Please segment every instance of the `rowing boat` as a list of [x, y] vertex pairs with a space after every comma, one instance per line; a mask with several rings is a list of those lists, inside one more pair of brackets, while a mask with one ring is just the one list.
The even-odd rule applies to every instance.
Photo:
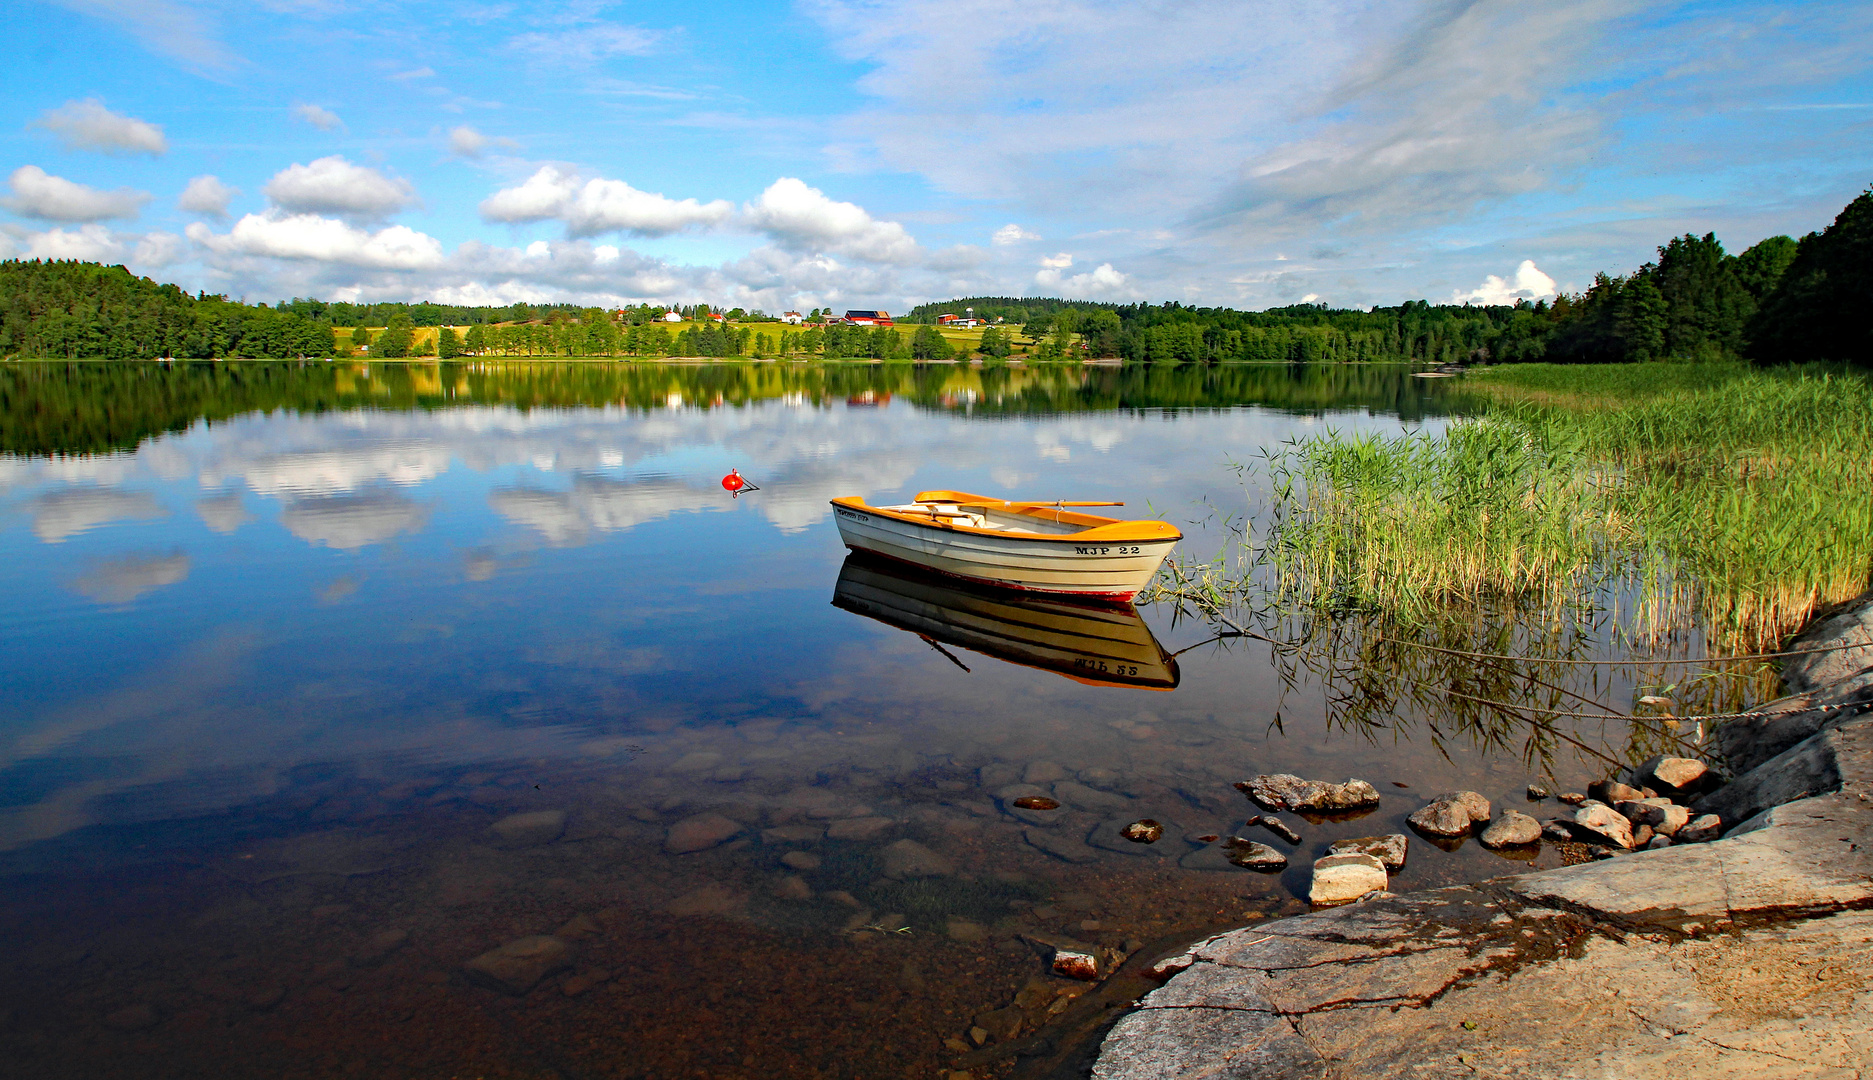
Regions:
[[918, 635], [968, 672], [968, 666], [941, 646], [950, 645], [1012, 663], [1051, 672], [1093, 686], [1172, 690], [1179, 684], [1179, 668], [1134, 609], [1127, 606], [1092, 606], [1053, 596], [1008, 591], [906, 571], [902, 563], [875, 559], [862, 552], [849, 555], [841, 569], [832, 602], [835, 606]]
[[1083, 512], [1079, 507], [1123, 505], [1105, 502], [1018, 502], [947, 490], [921, 491], [910, 504], [871, 506], [856, 496], [831, 499], [841, 537], [847, 548], [906, 563], [924, 570], [1007, 588], [1067, 595], [1086, 600], [1129, 602], [1151, 580], [1182, 534], [1173, 525], [1157, 520], [1123, 520]]

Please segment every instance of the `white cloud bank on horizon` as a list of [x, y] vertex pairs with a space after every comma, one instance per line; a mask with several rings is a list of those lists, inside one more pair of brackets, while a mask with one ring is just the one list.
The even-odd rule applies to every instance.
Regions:
[[1533, 261], [1525, 259], [1519, 265], [1510, 280], [1494, 275], [1488, 275], [1480, 285], [1467, 293], [1461, 290], [1453, 292], [1451, 302], [1457, 304], [1469, 303], [1480, 306], [1511, 306], [1520, 300], [1536, 301], [1557, 296], [1556, 282], [1552, 277], [1538, 269]]
[[109, 154], [143, 153], [158, 157], [167, 151], [168, 143], [161, 126], [111, 111], [98, 98], [70, 101], [41, 115], [37, 125], [55, 133], [67, 149], [93, 150]]

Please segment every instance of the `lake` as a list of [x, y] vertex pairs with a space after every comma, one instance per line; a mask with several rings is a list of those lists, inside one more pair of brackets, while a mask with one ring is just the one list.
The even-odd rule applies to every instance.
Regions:
[[[1518, 807], [1531, 780], [1583, 788], [1605, 765], [1572, 749], [1532, 772], [1519, 743], [1444, 723], [1408, 699], [1345, 684], [1160, 605], [1095, 617], [1018, 603], [847, 561], [827, 501], [842, 494], [892, 502], [935, 487], [1017, 498], [1115, 500], [1184, 529], [1184, 554], [1210, 558], [1251, 503], [1235, 464], [1308, 432], [1436, 430], [1462, 404], [1451, 380], [1414, 379], [1403, 367], [974, 368], [947, 365], [241, 363], [21, 365], [0, 367], [0, 591], [0, 1054], [24, 1077], [932, 1077], [964, 1060], [977, 1076], [1044, 1075], [1098, 1034], [1074, 1003], [1088, 985], [1050, 976], [1038, 942], [1071, 938], [1110, 958], [1305, 907], [1309, 863], [1334, 839], [1394, 832], [1433, 793], [1465, 787]], [[1301, 820], [1299, 845], [1254, 828], [1235, 780], [1274, 772], [1377, 784], [1381, 806], [1354, 819]], [[1477, 879], [1559, 860], [1414, 838], [1397, 890]], [[1229, 865], [1203, 837], [1236, 831], [1291, 854], [1287, 870], [1265, 875]], [[1164, 826], [1156, 844], [1119, 839], [1117, 827], [1147, 817]], [[462, 965], [507, 943], [551, 935], [473, 970]], [[760, 488], [731, 499], [718, 480], [734, 467]], [[1617, 703], [1630, 689], [1616, 672], [1586, 690]], [[1576, 737], [1621, 751], [1627, 732], [1595, 728]], [[1050, 812], [1013, 807], [1023, 792], [1062, 803]]]

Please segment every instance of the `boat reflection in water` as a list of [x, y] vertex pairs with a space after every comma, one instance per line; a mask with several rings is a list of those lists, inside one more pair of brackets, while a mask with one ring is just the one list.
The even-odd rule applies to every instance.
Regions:
[[1020, 665], [1051, 671], [1087, 685], [1172, 690], [1181, 678], [1175, 659], [1166, 653], [1131, 605], [1091, 607], [1056, 598], [921, 576], [893, 564], [854, 553], [843, 564], [832, 602], [835, 606], [913, 633], [936, 646], [952, 645]]

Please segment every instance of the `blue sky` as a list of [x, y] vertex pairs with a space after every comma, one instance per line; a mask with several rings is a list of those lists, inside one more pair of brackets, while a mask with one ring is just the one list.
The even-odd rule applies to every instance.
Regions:
[[1873, 6], [1860, 3], [1413, 2], [1306, 0], [1157, 3], [1044, 0], [1018, 6], [930, 0], [804, 0], [789, 4], [407, 3], [342, 0], [15, 0], [3, 49], [8, 78], [0, 115], [0, 256], [94, 258], [187, 286], [265, 301], [290, 296], [501, 303], [523, 300], [701, 302], [766, 308], [902, 306], [959, 294], [1046, 295], [1263, 307], [1309, 299], [1353, 307], [1416, 298], [1494, 302], [1586, 287], [1597, 270], [1630, 270], [1672, 234], [1715, 230], [1733, 252], [1768, 235], [1818, 229], [1873, 179]]

